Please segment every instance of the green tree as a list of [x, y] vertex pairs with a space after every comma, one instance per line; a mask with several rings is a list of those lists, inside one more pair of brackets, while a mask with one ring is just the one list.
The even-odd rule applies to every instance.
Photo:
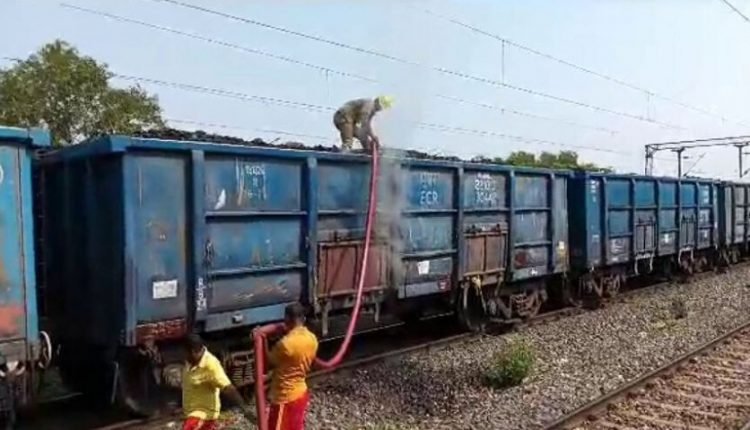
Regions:
[[542, 152], [538, 156], [532, 153], [524, 151], [514, 151], [506, 159], [497, 158], [493, 161], [499, 163], [517, 166], [538, 167], [556, 169], [582, 169], [591, 171], [606, 172], [612, 172], [612, 168], [599, 166], [593, 163], [587, 163], [580, 162], [578, 154], [574, 151], [561, 151], [556, 154], [549, 152]]
[[512, 153], [503, 161], [507, 164], [518, 166], [527, 166], [534, 167], [538, 165], [538, 161], [535, 154], [529, 152], [521, 151], [517, 151]]
[[99, 63], [90, 57], [80, 55], [77, 49], [62, 41], [58, 40], [44, 46], [35, 54], [7, 69], [0, 69], [0, 124], [21, 127], [43, 126], [51, 131], [55, 145], [59, 146], [77, 143], [90, 136], [105, 133], [120, 133], [127, 134], [146, 128], [164, 126], [157, 98], [137, 86], [121, 89], [109, 86], [109, 79], [113, 76], [105, 64]]

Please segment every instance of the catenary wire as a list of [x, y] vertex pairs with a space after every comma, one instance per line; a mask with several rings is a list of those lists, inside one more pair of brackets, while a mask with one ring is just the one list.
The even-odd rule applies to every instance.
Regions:
[[[181, 90], [237, 99], [240, 100], [280, 106], [290, 108], [294, 108], [317, 113], [335, 111], [333, 107], [271, 97], [261, 96], [197, 85], [144, 77], [113, 73], [112, 76], [118, 79], [173, 88]], [[633, 156], [638, 154], [630, 152], [619, 151], [602, 148], [571, 144], [542, 139], [521, 136], [485, 130], [451, 126], [426, 122], [414, 122], [419, 128], [434, 131], [502, 138], [522, 142], [557, 146], [575, 149], [579, 149]], [[282, 130], [260, 129], [255, 128], [256, 131], [303, 137], [308, 137], [321, 140], [332, 140], [321, 136], [290, 132]], [[167, 119], [168, 121], [221, 128], [250, 129], [245, 128], [204, 122], [175, 119]], [[23, 61], [18, 58], [4, 56], [0, 58], [18, 62]], [[665, 158], [664, 161], [673, 161]]]
[[364, 76], [310, 63], [286, 56], [276, 54], [266, 51], [236, 44], [222, 40], [184, 31], [161, 25], [154, 24], [88, 8], [65, 3], [60, 3], [61, 7], [101, 16], [118, 21], [137, 25], [205, 42], [218, 45], [248, 53], [266, 57], [316, 70], [322, 72], [353, 79], [371, 82], [378, 82], [371, 78]]
[[255, 128], [217, 123], [168, 117], [163, 119], [168, 122], [180, 124], [193, 125], [201, 127], [208, 127], [222, 129], [228, 129], [248, 131], [265, 133], [313, 139], [328, 142], [335, 141], [334, 138], [311, 134], [295, 132], [286, 130], [263, 128]]
[[600, 78], [618, 85], [627, 88], [643, 93], [650, 97], [662, 100], [699, 113], [719, 119], [723, 121], [730, 122], [746, 127], [750, 127], [748, 124], [727, 118], [721, 114], [717, 114], [706, 109], [692, 105], [658, 93], [652, 90], [633, 84], [612, 76], [586, 67], [514, 41], [446, 15], [440, 14], [428, 9], [420, 9], [426, 14], [476, 33], [496, 40], [520, 50], [540, 57], [566, 66], [587, 74]]
[[290, 35], [369, 55], [407, 65], [422, 67], [435, 71], [448, 76], [452, 76], [492, 86], [504, 88], [523, 93], [597, 111], [678, 130], [686, 130], [681, 126], [648, 118], [644, 116], [616, 110], [528, 88], [513, 85], [492, 79], [442, 67], [430, 65], [365, 48], [358, 47], [353, 45], [297, 31], [220, 11], [175, 0], [151, 0], [155, 2], [165, 3], [209, 14], [268, 29]]
[[[114, 77], [125, 80], [174, 88], [181, 90], [212, 95], [240, 100], [274, 105], [317, 113], [334, 112], [335, 108], [328, 106], [320, 105], [304, 102], [261, 96], [216, 88], [151, 78], [120, 74], [113, 74]], [[577, 149], [581, 149], [633, 156], [637, 153], [621, 151], [605, 148], [571, 144], [548, 140], [521, 136], [480, 129], [460, 127], [419, 121], [411, 122], [420, 128], [425, 129], [457, 133], [499, 137], [506, 139], [524, 142], [558, 146]]]
[[[340, 76], [375, 83], [384, 83], [376, 79], [305, 62], [288, 57], [274, 54], [214, 38], [207, 37], [161, 25], [154, 24], [105, 12], [60, 2], [62, 7], [112, 19], [121, 22], [133, 24], [186, 37], [252, 54], [256, 54], [302, 66]], [[532, 113], [519, 111], [515, 109], [493, 105], [487, 103], [475, 102], [444, 94], [433, 94], [434, 97], [497, 111], [513, 115], [540, 119], [603, 132], [612, 135], [620, 133], [619, 131], [604, 127], [597, 127], [563, 119], [554, 118]]]
[[750, 23], [750, 18], [740, 11], [740, 10], [727, 0], [720, 0], [724, 3], [743, 19], [747, 22]]

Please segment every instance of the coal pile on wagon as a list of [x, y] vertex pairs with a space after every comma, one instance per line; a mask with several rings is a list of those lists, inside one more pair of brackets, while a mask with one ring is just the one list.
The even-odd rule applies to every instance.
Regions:
[[[269, 142], [259, 138], [248, 140], [238, 137], [211, 133], [200, 130], [190, 131], [171, 128], [144, 130], [134, 133], [133, 137], [152, 139], [202, 142], [257, 147], [269, 147], [287, 149], [319, 151], [341, 153], [339, 146], [329, 146], [319, 145], [311, 146], [297, 141], [277, 142]], [[437, 155], [415, 150], [405, 150], [390, 148], [385, 148], [385, 154], [402, 158], [459, 162], [463, 160], [458, 157]], [[354, 154], [367, 154], [363, 149], [350, 151]]]

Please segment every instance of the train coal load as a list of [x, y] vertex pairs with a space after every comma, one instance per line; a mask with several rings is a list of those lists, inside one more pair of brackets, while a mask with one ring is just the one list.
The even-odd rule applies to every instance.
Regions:
[[39, 359], [50, 356], [49, 342], [40, 342], [39, 320], [37, 309], [37, 284], [35, 274], [35, 244], [32, 181], [32, 160], [35, 149], [50, 145], [49, 134], [40, 130], [0, 127], [0, 428], [5, 428], [3, 424], [12, 424], [15, 409], [30, 402], [35, 387], [33, 383], [40, 364]]

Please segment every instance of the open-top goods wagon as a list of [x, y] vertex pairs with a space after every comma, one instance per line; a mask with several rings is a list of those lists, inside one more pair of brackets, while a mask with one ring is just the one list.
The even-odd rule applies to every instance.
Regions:
[[[45, 227], [47, 296], [54, 304], [49, 311], [61, 349], [60, 365], [67, 380], [85, 391], [102, 392], [113, 399], [123, 392], [132, 400], [149, 390], [132, 386], [138, 375], [163, 375], [162, 382], [175, 383], [181, 363], [173, 343], [189, 331], [198, 331], [210, 340], [237, 384], [250, 383], [252, 359], [248, 332], [254, 326], [282, 319], [285, 304], [299, 300], [309, 308], [311, 325], [324, 337], [339, 333], [353, 303], [357, 267], [361, 265], [370, 157], [356, 154], [120, 136], [106, 136], [43, 156], [38, 167], [46, 185], [43, 210], [56, 216]], [[454, 310], [465, 324], [476, 329], [489, 318], [525, 318], [537, 313], [550, 293], [561, 293], [563, 274], [568, 270], [567, 185], [569, 173], [454, 161], [402, 158], [394, 151], [383, 156], [379, 185], [377, 220], [365, 286], [365, 311], [359, 329]]]
[[577, 172], [571, 182], [571, 267], [581, 293], [604, 296], [616, 294], [628, 277], [656, 273], [669, 276], [673, 272], [691, 273], [703, 270], [714, 263], [719, 245], [718, 183], [710, 179], [676, 178]]
[[32, 181], [32, 160], [35, 149], [50, 145], [50, 135], [42, 130], [0, 127], [0, 428], [5, 424], [12, 425], [14, 411], [17, 406], [27, 404], [32, 400], [33, 384], [40, 363], [45, 364], [51, 353], [48, 342], [40, 342], [40, 336], [49, 339], [45, 334], [40, 334], [37, 301], [37, 284], [35, 274], [35, 242]]

